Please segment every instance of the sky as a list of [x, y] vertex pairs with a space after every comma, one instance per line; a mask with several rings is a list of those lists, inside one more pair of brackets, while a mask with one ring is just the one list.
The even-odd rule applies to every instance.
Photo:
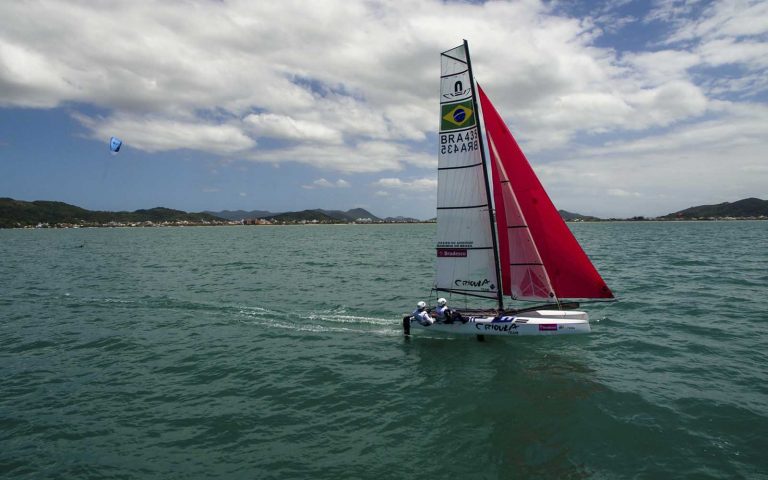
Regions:
[[[188, 211], [342, 209], [363, 208], [380, 217], [403, 215], [423, 219], [435, 217], [440, 53], [468, 40], [475, 76], [509, 126], [558, 209], [603, 217], [659, 216], [689, 207], [755, 197], [768, 199], [768, 1], [631, 0], [471, 2], [426, 0], [200, 1], [37, 1], [0, 2], [0, 198], [62, 201], [93, 210], [132, 210], [160, 206]], [[111, 135], [125, 142], [116, 156], [108, 150]]]

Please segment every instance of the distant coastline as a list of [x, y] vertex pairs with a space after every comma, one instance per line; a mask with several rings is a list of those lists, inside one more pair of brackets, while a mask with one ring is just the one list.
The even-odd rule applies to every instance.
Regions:
[[[294, 212], [274, 213], [266, 211], [231, 211], [213, 212], [209, 211], [192, 213], [160, 207], [129, 212], [92, 211], [61, 202], [49, 201], [36, 201], [30, 202], [0, 197], [0, 228], [96, 228], [190, 226], [264, 225], [350, 225], [435, 223], [436, 219], [421, 220], [403, 216], [380, 218], [363, 209], [358, 208], [345, 211], [316, 209]], [[754, 197], [733, 202], [693, 207], [659, 217], [601, 218], [560, 210], [561, 217], [568, 222], [691, 221], [768, 220], [768, 202]]]
[[160, 207], [126, 212], [92, 211], [62, 202], [48, 201], [34, 201], [30, 202], [0, 197], [0, 228], [114, 228], [139, 227], [196, 226], [265, 225], [394, 224], [434, 223], [435, 219], [423, 220], [407, 217], [394, 217], [380, 218], [363, 209], [354, 209], [346, 211], [310, 210], [274, 214], [270, 212], [259, 211], [259, 217], [251, 212], [242, 212], [241, 218], [225, 218], [213, 212], [202, 212], [192, 213]]

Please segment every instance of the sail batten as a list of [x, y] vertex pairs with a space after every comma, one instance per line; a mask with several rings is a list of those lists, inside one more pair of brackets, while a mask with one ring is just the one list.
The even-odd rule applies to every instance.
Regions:
[[489, 207], [486, 203], [481, 205], [457, 206], [450, 206], [438, 207], [438, 210], [463, 209], [485, 208]]
[[461, 166], [449, 167], [438, 167], [438, 171], [443, 170], [449, 170], [466, 168], [470, 168], [482, 166], [482, 163], [476, 163], [478, 164], [465, 165]]

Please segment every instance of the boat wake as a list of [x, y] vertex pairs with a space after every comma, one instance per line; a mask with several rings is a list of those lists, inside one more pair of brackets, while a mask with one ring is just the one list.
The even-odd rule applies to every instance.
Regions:
[[388, 336], [397, 336], [401, 335], [398, 323], [391, 318], [349, 314], [345, 309], [341, 308], [302, 312], [288, 312], [272, 310], [258, 307], [245, 307], [240, 309], [238, 313], [245, 322], [270, 328], [274, 328], [317, 333], [361, 333]]
[[132, 311], [138, 309], [143, 309], [185, 312], [185, 316], [192, 315], [197, 318], [203, 319], [207, 318], [217, 324], [227, 324], [235, 320], [251, 325], [274, 329], [321, 333], [361, 333], [388, 336], [402, 335], [396, 315], [381, 317], [351, 312], [344, 306], [321, 310], [297, 311], [288, 311], [253, 305], [219, 303], [210, 301], [193, 301], [165, 296], [125, 297], [126, 298], [82, 296], [66, 293], [59, 301], [74, 306], [86, 306], [109, 309], [114, 315], [120, 310]]

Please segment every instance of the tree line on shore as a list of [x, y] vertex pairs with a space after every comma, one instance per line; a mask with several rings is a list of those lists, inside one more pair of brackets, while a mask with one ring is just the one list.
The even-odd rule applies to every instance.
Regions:
[[[60, 227], [95, 226], [199, 225], [227, 225], [241, 223], [261, 224], [350, 223], [415, 223], [421, 220], [407, 217], [394, 217], [380, 218], [363, 209], [358, 208], [346, 211], [314, 209], [297, 212], [273, 213], [264, 211], [204, 212], [192, 213], [161, 207], [131, 211], [92, 211], [62, 202], [50, 201], [36, 201], [30, 202], [0, 197], [0, 228], [19, 228], [39, 226]], [[768, 219], [768, 201], [755, 198], [749, 198], [738, 201], [692, 207], [660, 217], [635, 217], [624, 219], [603, 219], [560, 210], [561, 217], [566, 221], [587, 222], [591, 221], [692, 220], [723, 219]], [[435, 222], [434, 218], [426, 222]]]

